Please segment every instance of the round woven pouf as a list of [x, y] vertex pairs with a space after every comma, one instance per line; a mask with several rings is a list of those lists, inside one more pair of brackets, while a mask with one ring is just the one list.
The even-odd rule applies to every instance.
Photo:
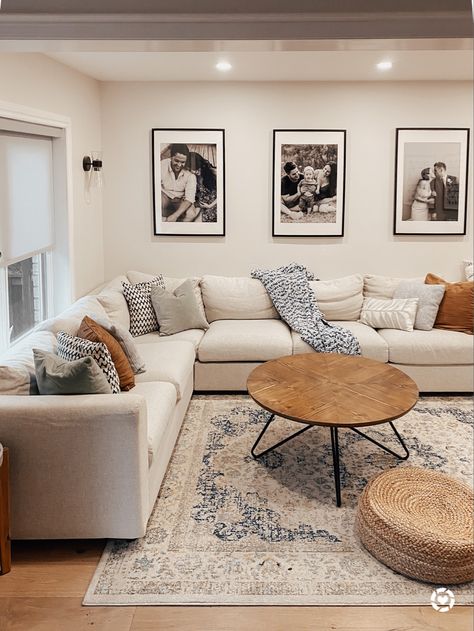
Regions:
[[397, 572], [418, 580], [446, 585], [467, 582], [474, 579], [474, 564], [473, 491], [467, 486], [442, 473], [411, 467], [401, 467], [384, 472], [369, 481], [359, 500], [356, 516], [356, 530], [365, 548], [380, 561]]

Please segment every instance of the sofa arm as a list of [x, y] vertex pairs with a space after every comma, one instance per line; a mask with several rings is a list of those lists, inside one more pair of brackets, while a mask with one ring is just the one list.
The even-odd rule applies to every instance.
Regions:
[[18, 539], [87, 538], [134, 538], [144, 535], [148, 516], [148, 466], [146, 405], [144, 397], [128, 393], [114, 395], [28, 396], [0, 396], [0, 441], [10, 449], [11, 485], [11, 536]]

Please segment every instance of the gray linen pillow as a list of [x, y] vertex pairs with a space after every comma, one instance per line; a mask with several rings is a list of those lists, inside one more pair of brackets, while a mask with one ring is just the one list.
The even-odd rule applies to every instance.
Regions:
[[444, 295], [445, 289], [444, 285], [427, 285], [420, 281], [407, 280], [401, 281], [395, 290], [394, 294], [394, 298], [418, 298], [418, 306], [414, 325], [414, 329], [423, 330], [427, 331], [432, 329], [435, 322], [439, 307]]
[[111, 322], [105, 318], [94, 317], [94, 320], [108, 332], [118, 341], [129, 361], [131, 367], [134, 374], [139, 374], [145, 372], [145, 364], [136, 347], [134, 339], [129, 330], [120, 324]]
[[209, 329], [209, 324], [203, 315], [194, 292], [194, 287], [192, 281], [188, 279], [184, 282], [172, 292], [157, 286], [151, 287], [151, 298], [152, 302], [160, 328], [160, 335], [169, 335], [190, 329]]
[[93, 357], [89, 356], [70, 361], [61, 358], [53, 353], [37, 349], [33, 349], [36, 378], [40, 395], [88, 394], [112, 394], [112, 389], [103, 372]]

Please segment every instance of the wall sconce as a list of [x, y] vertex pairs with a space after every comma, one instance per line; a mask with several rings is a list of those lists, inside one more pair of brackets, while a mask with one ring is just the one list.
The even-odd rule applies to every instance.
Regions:
[[85, 174], [85, 199], [87, 204], [91, 204], [91, 189], [96, 188], [100, 189], [103, 185], [102, 169], [103, 165], [102, 158], [102, 152], [96, 151], [92, 151], [90, 156], [84, 156], [82, 166], [83, 164], [83, 170]]

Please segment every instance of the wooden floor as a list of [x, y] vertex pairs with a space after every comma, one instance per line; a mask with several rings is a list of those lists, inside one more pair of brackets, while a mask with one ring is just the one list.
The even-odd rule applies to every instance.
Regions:
[[239, 631], [263, 628], [278, 631], [335, 631], [473, 631], [473, 609], [469, 607], [455, 607], [447, 614], [436, 613], [430, 606], [416, 607], [164, 607], [82, 607], [81, 602], [104, 546], [104, 541], [13, 542], [12, 572], [0, 577], [0, 631], [140, 631]]

